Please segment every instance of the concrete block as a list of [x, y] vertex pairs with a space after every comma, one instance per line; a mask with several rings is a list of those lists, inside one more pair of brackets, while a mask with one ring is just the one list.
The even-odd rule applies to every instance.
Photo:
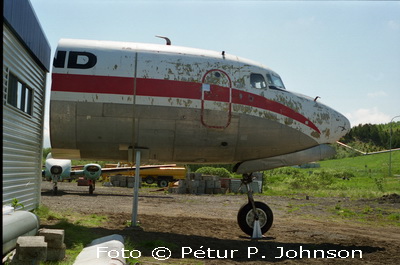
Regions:
[[119, 187], [126, 187], [127, 185], [127, 177], [125, 176], [119, 176]]
[[[239, 192], [239, 188], [241, 185], [241, 180], [239, 179], [231, 179], [230, 182], [230, 187], [229, 187], [231, 192], [235, 193]], [[244, 187], [242, 187], [241, 190], [241, 192], [244, 192]]]
[[195, 178], [193, 179], [198, 180], [202, 180], [202, 173], [195, 173]]
[[221, 181], [219, 180], [215, 181], [214, 182], [214, 188], [221, 188]]
[[60, 229], [49, 229], [41, 228], [43, 229], [39, 229], [38, 234], [40, 236], [44, 236], [44, 237], [45, 242], [47, 242], [48, 248], [62, 248], [64, 244], [64, 239], [65, 235], [64, 230]]
[[205, 193], [206, 186], [206, 182], [204, 180], [200, 180], [199, 183], [198, 189], [198, 193], [203, 194]]
[[213, 190], [213, 194], [221, 194], [222, 193], [222, 189], [220, 188], [214, 188]]
[[27, 261], [25, 260], [34, 261], [45, 261], [47, 257], [47, 244], [45, 241], [45, 237], [43, 236], [22, 236], [17, 239], [16, 254], [17, 259], [21, 261]]
[[59, 261], [64, 259], [65, 258], [66, 250], [66, 245], [63, 243], [61, 247], [62, 248], [52, 248], [48, 247], [47, 250], [47, 261]]
[[221, 178], [220, 180], [221, 184], [221, 188], [224, 188], [229, 189], [230, 181], [230, 179], [228, 178]]
[[214, 192], [214, 188], [206, 188], [205, 191], [206, 194], [213, 194]]
[[119, 187], [120, 183], [118, 180], [114, 180], [112, 183], [114, 187]]
[[177, 193], [180, 194], [185, 194], [187, 192], [187, 188], [185, 187], [183, 187], [179, 186], [178, 189]]
[[253, 174], [252, 172], [252, 177], [256, 178], [255, 179], [255, 180], [262, 181], [263, 179], [263, 173], [261, 172], [254, 172]]
[[195, 173], [187, 173], [186, 178], [188, 180], [195, 180]]
[[202, 180], [209, 181], [214, 180], [213, 176], [211, 175], [202, 175]]
[[193, 180], [191, 184], [193, 186], [191, 187], [198, 188], [199, 186], [199, 182], [201, 182], [197, 180]]
[[206, 180], [206, 188], [214, 188], [215, 187], [214, 184], [215, 186], [215, 181], [213, 180]]

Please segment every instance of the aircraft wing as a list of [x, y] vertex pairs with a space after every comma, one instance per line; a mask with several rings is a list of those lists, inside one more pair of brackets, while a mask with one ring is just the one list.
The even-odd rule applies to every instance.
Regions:
[[[136, 167], [116, 167], [114, 168], [103, 168], [101, 169], [102, 173], [117, 173], [121, 172], [132, 171], [136, 170]], [[165, 167], [176, 167], [176, 164], [169, 164], [167, 165], [150, 165], [140, 166], [140, 170], [152, 169], [156, 168]]]

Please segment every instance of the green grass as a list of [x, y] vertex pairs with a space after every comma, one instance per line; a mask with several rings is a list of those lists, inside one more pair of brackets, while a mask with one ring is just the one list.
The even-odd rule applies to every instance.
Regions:
[[[356, 174], [366, 175], [373, 174], [380, 174], [386, 176], [388, 175], [389, 169], [390, 153], [381, 153], [383, 154], [378, 154], [346, 158], [334, 160], [321, 161], [320, 163], [322, 168], [329, 168], [339, 170], [352, 170]], [[391, 153], [392, 175], [400, 175], [400, 151], [396, 151]]]
[[45, 206], [42, 205], [34, 211], [36, 215], [38, 215], [42, 223], [50, 221], [55, 224], [45, 226], [48, 228], [55, 229], [63, 229], [65, 232], [65, 238], [64, 242], [66, 245], [66, 259], [58, 262], [42, 262], [41, 265], [69, 265], [73, 263], [77, 256], [85, 246], [95, 239], [99, 237], [99, 233], [95, 232], [95, 230], [98, 226], [107, 221], [107, 217], [93, 214], [89, 215], [84, 215], [68, 211], [56, 212], [51, 211]]
[[393, 176], [388, 176], [389, 154], [387, 153], [325, 161], [320, 162], [320, 168], [315, 168], [303, 169], [290, 167], [277, 169], [265, 172], [266, 179], [264, 189], [266, 195], [287, 196], [291, 196], [297, 194], [306, 194], [311, 196], [330, 197], [348, 197], [356, 199], [361, 198], [377, 198], [387, 194], [395, 193], [400, 194], [400, 177], [395, 175], [400, 175], [400, 152], [392, 152], [392, 170]]
[[[320, 162], [321, 168], [302, 169], [287, 167], [265, 172], [265, 180], [264, 194], [280, 196], [300, 196], [304, 195], [326, 197], [348, 197], [352, 199], [369, 198], [379, 198], [386, 194], [400, 193], [400, 176], [388, 176], [389, 153], [380, 154], [325, 161]], [[46, 227], [65, 230], [65, 242], [67, 246], [66, 254], [67, 258], [61, 262], [45, 262], [41, 265], [72, 265], [76, 257], [88, 243], [102, 235], [95, 229], [108, 220], [106, 216], [94, 215], [84, 215], [66, 211], [52, 212], [48, 208], [41, 206], [34, 212], [44, 221], [49, 221], [53, 224]], [[372, 207], [366, 205], [359, 208], [348, 208], [339, 203], [329, 209], [337, 218], [365, 221], [371, 220], [396, 225], [400, 225], [400, 213]], [[162, 241], [149, 241], [141, 243], [140, 248], [151, 249], [157, 246], [169, 246], [172, 250], [178, 246]], [[400, 152], [392, 152], [392, 175], [400, 175]], [[303, 207], [313, 206], [312, 202], [298, 205], [293, 204], [289, 205], [288, 213], [298, 213]], [[128, 239], [125, 243], [126, 249], [137, 249]], [[198, 261], [194, 260], [189, 264], [198, 264]], [[139, 260], [145, 262], [147, 258], [143, 257]], [[138, 260], [131, 260], [133, 264]]]
[[340, 218], [354, 221], [365, 222], [363, 223], [371, 222], [375, 225], [383, 225], [396, 226], [400, 226], [400, 214], [393, 209], [384, 209], [377, 207], [372, 207], [368, 205], [363, 207], [353, 207], [351, 208], [342, 206], [341, 203], [338, 203], [334, 206], [330, 210], [333, 214]]

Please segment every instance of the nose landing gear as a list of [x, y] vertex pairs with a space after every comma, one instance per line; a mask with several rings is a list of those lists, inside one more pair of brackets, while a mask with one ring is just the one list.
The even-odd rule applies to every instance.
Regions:
[[[273, 215], [272, 211], [267, 204], [259, 201], [254, 201], [252, 187], [251, 189], [252, 175], [250, 174], [243, 174], [242, 182], [242, 186], [245, 186], [247, 190], [248, 202], [241, 207], [238, 213], [237, 218], [238, 224], [242, 231], [247, 234], [253, 238], [259, 238], [271, 228], [273, 221]], [[259, 229], [261, 231], [255, 231]]]

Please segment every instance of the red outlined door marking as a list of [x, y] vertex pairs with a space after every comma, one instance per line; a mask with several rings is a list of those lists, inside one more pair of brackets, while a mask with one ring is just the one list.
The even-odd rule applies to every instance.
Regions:
[[201, 122], [205, 127], [210, 128], [225, 129], [230, 125], [232, 112], [232, 83], [230, 78], [227, 73], [221, 70], [217, 69], [212, 69], [207, 72], [203, 77], [202, 81], [201, 116]]

